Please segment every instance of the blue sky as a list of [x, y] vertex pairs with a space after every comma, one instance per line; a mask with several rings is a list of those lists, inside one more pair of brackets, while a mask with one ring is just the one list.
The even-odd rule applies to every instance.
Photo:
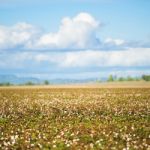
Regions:
[[74, 78], [99, 77], [106, 76], [110, 74], [125, 75], [133, 75], [133, 76], [150, 73], [150, 11], [149, 9], [150, 5], [150, 0], [58, 0], [54, 1], [50, 0], [0, 0], [0, 74], [14, 74], [26, 76], [33, 76], [53, 78]]

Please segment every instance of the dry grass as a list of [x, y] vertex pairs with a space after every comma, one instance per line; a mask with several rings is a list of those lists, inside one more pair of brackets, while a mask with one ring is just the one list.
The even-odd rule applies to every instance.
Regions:
[[11, 89], [9, 88], [15, 89], [13, 88], [20, 89], [31, 88], [33, 89], [38, 88], [42, 89], [45, 88], [43, 89], [47, 88], [45, 89], [54, 88], [150, 88], [150, 82], [142, 81], [131, 81], [133, 82], [129, 81], [119, 82], [115, 81], [117, 82], [109, 82], [93, 83], [85, 83], [77, 84], [79, 83], [75, 84], [67, 84], [51, 85], [33, 85], [27, 86], [29, 85], [15, 86], [1, 86], [0, 89], [8, 88]]

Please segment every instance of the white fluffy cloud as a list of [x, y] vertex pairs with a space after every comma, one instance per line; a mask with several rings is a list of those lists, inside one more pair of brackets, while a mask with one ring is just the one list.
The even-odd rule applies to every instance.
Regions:
[[21, 47], [26, 47], [27, 44], [34, 40], [35, 36], [38, 32], [38, 30], [33, 26], [29, 24], [25, 23], [19, 23], [11, 27], [4, 26], [0, 26], [0, 49], [9, 49]]
[[39, 40], [34, 43], [33, 48], [35, 47], [40, 48], [56, 48], [63, 49], [70, 48], [77, 49], [75, 48], [81, 49], [93, 47], [95, 47], [98, 43], [99, 42], [97, 38], [96, 37], [96, 31], [98, 28], [100, 24], [100, 23], [93, 18], [90, 14], [86, 13], [81, 13], [79, 14], [73, 18], [66, 17], [62, 19], [61, 24], [59, 28], [58, 32], [54, 33], [48, 33], [41, 36]]
[[30, 24], [26, 23], [19, 23], [12, 26], [0, 26], [0, 50], [9, 49], [9, 50], [14, 49], [19, 50], [17, 49], [37, 50], [41, 50], [45, 49], [50, 50], [64, 50], [64, 49], [69, 51], [70, 49], [74, 50], [89, 49], [107, 49], [111, 50], [118, 49], [124, 49], [130, 47], [136, 47], [131, 43], [127, 42], [121, 39], [117, 39], [107, 38], [103, 41], [99, 41], [101, 40], [97, 37], [97, 32], [100, 28], [102, 24], [91, 15], [87, 13], [79, 13], [79, 14], [72, 18], [68, 17], [63, 18], [59, 27], [58, 31], [54, 33], [51, 32], [49, 33], [42, 32], [42, 30]]
[[0, 26], [0, 49], [9, 49], [16, 48], [21, 47], [19, 48], [34, 49], [71, 49], [69, 48], [76, 49], [94, 48], [99, 45], [99, 41], [96, 36], [96, 32], [100, 25], [100, 23], [88, 13], [81, 13], [76, 16], [72, 18], [66, 17], [62, 19], [61, 24], [57, 32], [55, 33], [43, 33], [43, 34], [34, 26], [30, 24], [24, 23], [19, 23], [13, 26]]
[[79, 50], [84, 49], [82, 50], [95, 49], [112, 50], [119, 49], [127, 49], [131, 47], [149, 47], [149, 42], [147, 43], [142, 44], [141, 42], [131, 41], [133, 42], [122, 40], [124, 39], [112, 39], [111, 37], [107, 38], [102, 41], [97, 37], [97, 32], [100, 28], [102, 24], [91, 15], [87, 13], [82, 12], [73, 17], [72, 18], [68, 17], [63, 18], [59, 27], [58, 31], [54, 33], [52, 32], [48, 33], [44, 32], [42, 32], [41, 28], [36, 27], [30, 24], [24, 22], [20, 23], [18, 23], [12, 26], [8, 26], [0, 25], [0, 51], [3, 50], [9, 49], [22, 50], [26, 49], [27, 50], [45, 50], [43, 49], [52, 50], [73, 50]]

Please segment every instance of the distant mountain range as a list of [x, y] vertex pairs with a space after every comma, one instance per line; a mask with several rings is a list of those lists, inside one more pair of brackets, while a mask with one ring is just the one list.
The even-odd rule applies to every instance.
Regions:
[[41, 82], [39, 79], [31, 77], [18, 77], [14, 75], [0, 75], [0, 83], [7, 83], [8, 82], [12, 84], [24, 84], [30, 81], [31, 82], [36, 83], [37, 84]]
[[[0, 75], [0, 83], [6, 83], [8, 82], [12, 84], [25, 84], [29, 82], [31, 82], [35, 84], [40, 84], [44, 83], [45, 80], [47, 80], [46, 78], [44, 81], [44, 79], [40, 79], [32, 77], [19, 77], [15, 75]], [[95, 82], [99, 80], [95, 78], [88, 78], [86, 79], [50, 79], [48, 80], [50, 84], [62, 84], [77, 83], [84, 83]], [[104, 78], [102, 79], [100, 80], [103, 81], [106, 79]]]

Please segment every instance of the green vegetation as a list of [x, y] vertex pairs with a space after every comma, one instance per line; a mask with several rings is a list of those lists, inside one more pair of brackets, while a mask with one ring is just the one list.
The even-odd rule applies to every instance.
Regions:
[[34, 85], [36, 84], [30, 81], [29, 80], [26, 84], [25, 82], [25, 85]]
[[[118, 81], [116, 82], [131, 81], [150, 81], [150, 75], [143, 75], [140, 77], [133, 77], [129, 76], [125, 77], [119, 77], [111, 75], [110, 74], [107, 80], [105, 80], [105, 81], [110, 82], [114, 82]], [[9, 82], [0, 83], [0, 86], [4, 86], [17, 85], [50, 85], [49, 81], [48, 80], [44, 80], [43, 83], [41, 80], [41, 83], [37, 83], [29, 81], [23, 84], [13, 84]], [[103, 80], [99, 79], [95, 80], [96, 83], [100, 83], [103, 82]]]
[[119, 150], [130, 149], [144, 150], [149, 149], [149, 138], [150, 132], [149, 128], [150, 120], [149, 112], [150, 108], [150, 89], [148, 88], [143, 89], [133, 88], [118, 89], [112, 88], [113, 89], [84, 88], [60, 89], [56, 88], [52, 89], [46, 88], [38, 89], [40, 88], [21, 88], [23, 89], [15, 88], [1, 88], [0, 91], [0, 149], [4, 150], [9, 149], [35, 149], [37, 150], [42, 149], [46, 150], [50, 149], [59, 150], [75, 149], [88, 150], [98, 150], [102, 149], [106, 150], [117, 149]]
[[44, 83], [45, 85], [49, 85], [49, 81], [47, 80], [45, 80]]
[[142, 79], [146, 81], [150, 81], [150, 75], [142, 75]]
[[114, 81], [114, 77], [111, 75], [109, 76], [107, 81], [110, 82]]
[[143, 80], [146, 81], [150, 81], [150, 75], [144, 75], [141, 77], [133, 77], [129, 76], [125, 77], [119, 77], [111, 75], [110, 74], [107, 80], [109, 82], [117, 81], [121, 82], [124, 81], [139, 81]]
[[5, 83], [0, 83], [0, 86], [7, 86], [14, 85], [9, 82], [3, 82]]

